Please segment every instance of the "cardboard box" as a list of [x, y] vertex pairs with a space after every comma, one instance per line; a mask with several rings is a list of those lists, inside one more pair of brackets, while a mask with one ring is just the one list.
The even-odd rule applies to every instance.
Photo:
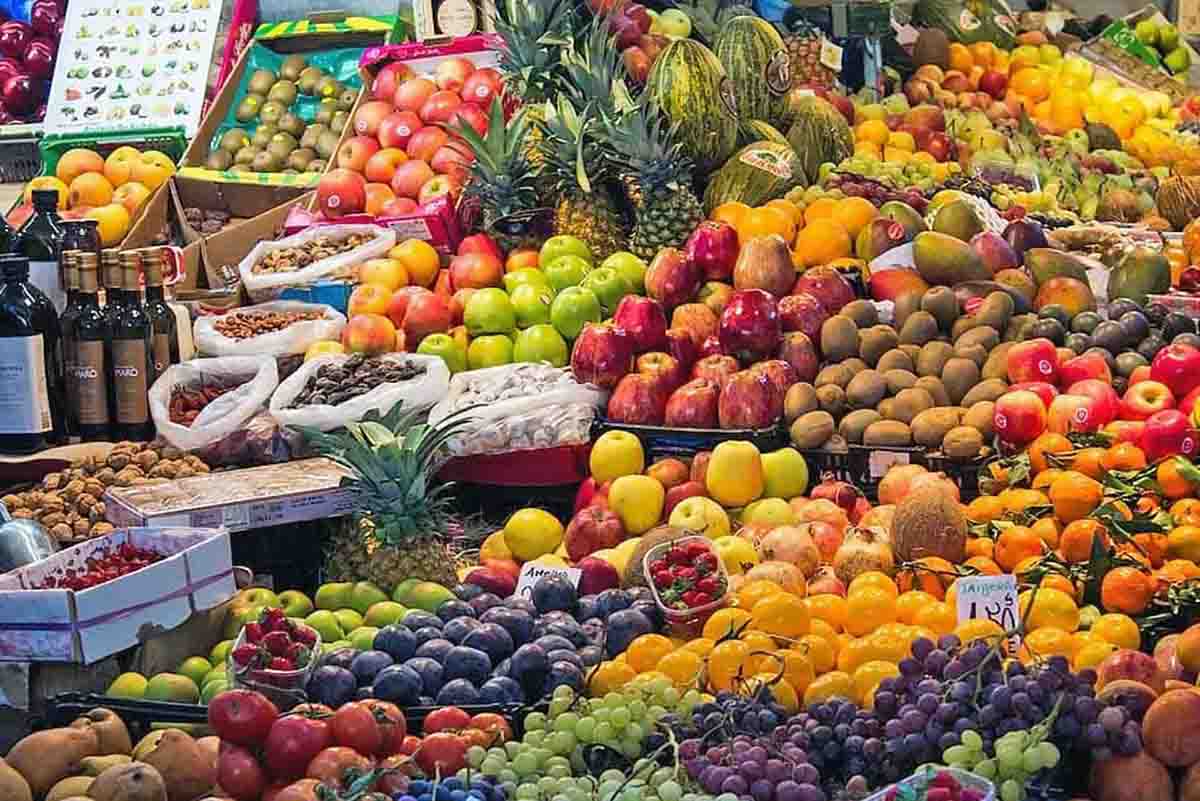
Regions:
[[172, 196], [173, 177], [168, 183], [155, 192], [145, 205], [142, 213], [122, 243], [122, 249], [133, 249], [162, 244], [165, 236], [168, 244], [176, 250], [178, 276], [173, 285], [176, 291], [195, 289], [203, 269], [202, 254], [199, 244], [187, 242], [183, 237], [173, 211]]
[[110, 488], [105, 496], [106, 518], [115, 525], [196, 526], [222, 526], [233, 532], [350, 514], [357, 507], [355, 493], [340, 486], [347, 472], [333, 461], [322, 457], [278, 464], [193, 476], [165, 484]]
[[[198, 243], [204, 254], [203, 260], [209, 287], [223, 287], [238, 282], [237, 266], [260, 241], [275, 239], [277, 232], [285, 230], [285, 222], [290, 212], [312, 201], [315, 196], [314, 192], [309, 191], [291, 198], [274, 207], [254, 215], [250, 218], [210, 236], [201, 238]], [[201, 182], [185, 179], [181, 184], [186, 192]]]
[[[66, 549], [42, 561], [0, 576], [0, 661], [44, 661], [93, 663], [184, 623], [194, 612], [214, 607], [231, 598], [236, 591], [229, 535], [225, 530], [176, 527], [150, 528], [128, 528]], [[31, 589], [46, 578], [63, 569], [81, 566], [92, 554], [127, 542], [171, 555], [140, 570], [86, 590]]]

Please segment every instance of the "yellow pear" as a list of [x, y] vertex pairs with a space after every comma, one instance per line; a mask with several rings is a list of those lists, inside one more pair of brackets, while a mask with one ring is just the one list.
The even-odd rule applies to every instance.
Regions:
[[756, 446], [746, 441], [727, 441], [719, 444], [713, 452], [706, 471], [706, 486], [711, 497], [724, 507], [743, 507], [763, 496], [765, 485], [762, 457]]

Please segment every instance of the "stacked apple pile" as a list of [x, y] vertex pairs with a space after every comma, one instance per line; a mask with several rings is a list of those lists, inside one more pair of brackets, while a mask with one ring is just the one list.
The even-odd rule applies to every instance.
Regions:
[[65, 3], [58, 0], [35, 0], [29, 7], [29, 22], [9, 18], [0, 24], [0, 124], [41, 121], [45, 114], [45, 105], [65, 15]]
[[1195, 411], [1200, 394], [1200, 349], [1184, 343], [1171, 344], [1159, 350], [1150, 364], [1137, 367], [1128, 378], [1128, 386], [1122, 398], [1113, 387], [1114, 377], [1104, 356], [1095, 350], [1060, 361], [1060, 350], [1048, 339], [1040, 338], [1015, 344], [1008, 352], [1008, 373], [1013, 386], [996, 401], [994, 427], [1001, 442], [1022, 448], [1044, 432], [1099, 431], [1111, 435], [1116, 442], [1131, 442], [1141, 449], [1150, 463], [1178, 453], [1192, 458], [1198, 450]]
[[318, 205], [325, 217], [334, 218], [365, 212], [373, 215], [393, 217], [419, 213], [438, 198], [456, 199], [466, 181], [474, 153], [453, 131], [464, 124], [484, 135], [488, 125], [487, 110], [501, 91], [501, 75], [493, 68], [478, 69], [470, 59], [456, 55], [439, 63], [431, 76], [418, 76], [409, 65], [395, 61], [379, 71], [370, 87], [371, 99], [358, 107], [353, 120], [353, 133], [336, 152], [336, 168], [323, 177], [318, 187]]
[[630, 77], [637, 83], [644, 83], [661, 50], [674, 38], [688, 38], [692, 30], [692, 20], [682, 9], [670, 8], [658, 13], [637, 2], [613, 2], [609, 0], [593, 0], [590, 4], [595, 12], [608, 14], [609, 28]]

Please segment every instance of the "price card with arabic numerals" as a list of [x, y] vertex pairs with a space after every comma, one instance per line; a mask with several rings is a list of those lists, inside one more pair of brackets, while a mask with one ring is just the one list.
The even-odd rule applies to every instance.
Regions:
[[[987, 619], [995, 623], [1006, 632], [1018, 630], [1020, 619], [1017, 585], [1015, 575], [961, 577], [956, 583], [957, 593], [957, 619], [959, 623], [973, 619]], [[1014, 634], [1008, 638], [1008, 653], [1016, 653], [1021, 643], [1020, 635]]]

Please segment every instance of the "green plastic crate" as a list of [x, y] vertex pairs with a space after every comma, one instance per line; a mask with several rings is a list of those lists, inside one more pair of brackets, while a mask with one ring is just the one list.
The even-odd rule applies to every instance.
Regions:
[[178, 165], [188, 144], [182, 126], [144, 129], [133, 131], [99, 131], [75, 134], [45, 135], [39, 144], [43, 165], [43, 175], [53, 175], [60, 157], [69, 150], [76, 148], [92, 149], [104, 158], [121, 146], [133, 146], [141, 150], [158, 150], [170, 157]]

